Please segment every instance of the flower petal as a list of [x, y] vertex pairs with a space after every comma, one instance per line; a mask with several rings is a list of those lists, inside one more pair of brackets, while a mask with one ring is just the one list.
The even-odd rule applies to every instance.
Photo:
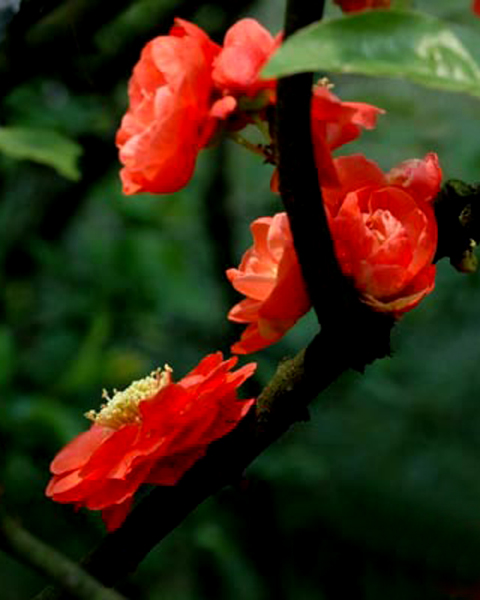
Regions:
[[226, 33], [222, 50], [214, 61], [213, 79], [217, 87], [228, 93], [253, 97], [263, 89], [273, 88], [276, 83], [272, 80], [261, 80], [258, 75], [264, 65], [279, 45], [278, 41], [264, 28], [255, 20], [250, 18], [245, 18], [233, 25]]
[[232, 351], [236, 353], [246, 353], [255, 351], [278, 341], [288, 329], [292, 327], [299, 318], [308, 311], [311, 305], [305, 286], [293, 245], [288, 219], [285, 213], [278, 213], [272, 218], [257, 219], [251, 226], [255, 244], [245, 254], [238, 269], [228, 269], [227, 275], [233, 286], [248, 297], [229, 310], [228, 318], [233, 321], [249, 324], [240, 341], [232, 346]]
[[150, 395], [140, 399], [134, 420], [115, 429], [94, 424], [89, 431], [79, 436], [64, 449], [52, 463], [56, 471], [47, 487], [46, 494], [54, 500], [93, 510], [100, 510], [109, 530], [113, 530], [123, 522], [138, 489], [145, 482], [167, 485], [176, 483], [190, 467], [203, 456], [212, 442], [229, 433], [246, 414], [255, 400], [238, 400], [237, 390], [255, 370], [256, 366], [253, 362], [235, 371], [236, 356], [224, 361], [222, 353], [218, 352], [207, 356], [183, 379], [174, 384], [170, 378], [158, 388], [154, 388]]

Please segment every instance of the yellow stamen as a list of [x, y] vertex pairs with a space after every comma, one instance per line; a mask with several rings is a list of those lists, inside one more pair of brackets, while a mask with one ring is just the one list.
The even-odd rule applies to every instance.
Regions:
[[84, 414], [88, 419], [100, 425], [116, 429], [126, 424], [141, 423], [141, 417], [139, 407], [140, 402], [152, 397], [171, 382], [171, 376], [172, 370], [169, 365], [165, 365], [163, 370], [159, 368], [146, 377], [134, 382], [123, 391], [118, 391], [114, 389], [114, 394], [111, 398], [105, 390], [103, 390], [102, 396], [107, 402], [101, 405], [101, 409], [97, 412], [93, 409]]
[[326, 77], [321, 77], [317, 82], [317, 84], [318, 86], [327, 88], [329, 90], [333, 89], [336, 86]]

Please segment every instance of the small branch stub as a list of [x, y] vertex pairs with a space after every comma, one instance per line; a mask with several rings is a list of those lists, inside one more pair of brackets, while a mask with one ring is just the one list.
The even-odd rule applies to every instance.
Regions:
[[435, 200], [434, 207], [438, 225], [439, 234], [437, 252], [435, 258], [436, 262], [444, 257], [448, 257], [453, 267], [462, 273], [471, 273], [477, 270], [477, 260], [474, 251], [480, 240], [480, 184], [471, 185], [459, 180], [448, 180]]

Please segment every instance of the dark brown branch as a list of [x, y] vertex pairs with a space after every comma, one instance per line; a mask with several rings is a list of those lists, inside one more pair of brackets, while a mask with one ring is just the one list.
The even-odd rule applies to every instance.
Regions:
[[[324, 330], [328, 329], [333, 344], [350, 356], [350, 366], [362, 371], [366, 364], [389, 353], [389, 339], [393, 321], [390, 317], [373, 312], [361, 302], [351, 281], [344, 277], [336, 259], [323, 203], [314, 156], [311, 136], [310, 109], [313, 80], [313, 74], [307, 73], [284, 78], [279, 81], [276, 120], [276, 132], [279, 154], [279, 174], [282, 199], [290, 221], [294, 243], [309, 294], [319, 322]], [[293, 33], [296, 29], [322, 17], [324, 2], [301, 2], [289, 0], [286, 19], [286, 35]]]
[[[319, 189], [310, 136], [310, 102], [312, 77], [303, 75], [286, 79], [280, 86], [278, 127], [281, 186], [287, 210], [292, 221], [295, 243], [313, 301], [323, 329], [309, 347], [294, 358], [281, 364], [272, 380], [259, 397], [257, 405], [234, 432], [211, 446], [206, 457], [194, 466], [175, 487], [156, 489], [137, 506], [118, 530], [107, 536], [83, 562], [84, 568], [106, 585], [112, 586], [134, 570], [147, 553], [177, 526], [198, 504], [224, 486], [233, 482], [256, 457], [296, 422], [304, 418], [309, 403], [347, 369], [353, 366], [360, 369], [376, 358], [385, 356], [389, 351], [389, 335], [393, 322], [390, 317], [374, 313], [358, 300], [349, 282], [344, 279], [335, 259]], [[321, 16], [323, 4], [303, 0], [294, 7], [290, 1], [287, 12], [287, 33]], [[40, 593], [36, 600], [56, 600], [69, 598], [52, 589]]]
[[[278, 147], [280, 189], [284, 205], [290, 221], [295, 246], [309, 293], [320, 324], [324, 320], [322, 315], [329, 312], [328, 300], [333, 294], [327, 293], [326, 282], [334, 285], [333, 297], [344, 297], [344, 293], [336, 294], [335, 289], [344, 287], [344, 280], [336, 260], [325, 214], [312, 145], [310, 119], [310, 109], [313, 81], [313, 73], [305, 73], [281, 79], [278, 84], [278, 98], [276, 116], [276, 140]], [[294, 0], [288, 0], [285, 22], [285, 36], [287, 37], [301, 27], [322, 17], [324, 2], [297, 2], [294, 10]]]
[[[136, 506], [119, 529], [105, 537], [100, 543], [82, 562], [83, 567], [106, 586], [114, 586], [135, 570], [148, 553], [186, 518], [199, 504], [225, 486], [235, 482], [252, 461], [275, 441], [297, 421], [304, 419], [311, 401], [349, 368], [352, 358], [351, 349], [348, 344], [338, 342], [335, 332], [326, 327], [314, 340], [307, 349], [302, 351], [294, 358], [281, 363], [271, 381], [259, 397], [257, 405], [232, 433], [211, 445], [205, 458], [198, 462], [175, 487], [157, 487]], [[50, 587], [38, 595], [34, 600], [71, 600], [71, 595]]]
[[123, 596], [112, 590], [107, 589], [76, 564], [32, 535], [17, 522], [6, 514], [3, 509], [0, 509], [0, 548], [18, 559], [23, 563], [33, 568], [40, 573], [55, 581], [69, 593], [69, 597], [81, 600], [126, 600]]
[[[175, 487], [155, 489], [133, 510], [120, 529], [105, 537], [96, 549], [83, 560], [83, 567], [105, 585], [112, 586], [121, 581], [128, 573], [133, 572], [149, 551], [182, 522], [201, 502], [238, 478], [253, 460], [297, 421], [305, 417], [309, 403], [350, 367], [359, 350], [345, 338], [340, 338], [332, 327], [325, 327], [307, 349], [302, 351], [294, 358], [280, 364], [275, 375], [259, 397], [257, 405], [235, 431], [211, 446], [205, 458], [197, 463]], [[465, 207], [470, 205], [469, 214], [478, 216], [469, 221], [469, 231], [474, 238], [480, 230], [480, 216], [477, 187], [461, 184], [462, 193], [451, 190], [451, 182], [446, 184], [443, 191], [450, 199], [439, 196], [438, 206], [443, 202], [439, 224], [439, 239], [443, 241], [439, 248], [448, 248], [449, 233], [462, 213], [465, 218]], [[383, 316], [366, 311], [362, 322], [354, 329], [357, 334], [364, 329], [363, 359], [368, 358], [367, 352], [385, 354], [388, 350], [389, 321], [379, 321]], [[38, 595], [35, 600], [67, 600], [73, 596], [50, 587]], [[447, 213], [454, 221], [448, 223]]]
[[[134, 570], [150, 550], [182, 522], [191, 511], [212, 494], [239, 478], [248, 465], [296, 421], [303, 419], [308, 405], [316, 396], [339, 376], [347, 366], [344, 359], [349, 355], [342, 352], [332, 352], [330, 339], [322, 332], [306, 350], [301, 352], [294, 358], [281, 363], [273, 379], [260, 396], [257, 410], [252, 410], [236, 430], [210, 447], [206, 457], [200, 461], [173, 487], [158, 487], [139, 503], [119, 529], [105, 537], [97, 548], [83, 560], [83, 567], [106, 586], [113, 586]], [[72, 596], [50, 587], [38, 595], [35, 600], [66, 600]], [[319, 372], [318, 364], [324, 365]]]
[[439, 232], [438, 244], [435, 259], [437, 261], [447, 256], [451, 263], [457, 270], [469, 273], [475, 271], [477, 266], [477, 261], [473, 251], [480, 242], [480, 185], [470, 185], [458, 180], [449, 180], [444, 185], [440, 193], [435, 200], [434, 206]]

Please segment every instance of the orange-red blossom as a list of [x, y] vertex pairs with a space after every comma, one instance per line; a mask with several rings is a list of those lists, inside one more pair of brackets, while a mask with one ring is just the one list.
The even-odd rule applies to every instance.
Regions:
[[[415, 307], [434, 287], [435, 267], [432, 263], [437, 245], [437, 226], [432, 203], [439, 190], [442, 174], [435, 154], [431, 153], [424, 158], [406, 161], [385, 175], [374, 162], [360, 155], [341, 157], [334, 160], [340, 186], [323, 189], [324, 201], [337, 259], [345, 276], [351, 278], [363, 301], [377, 311], [391, 314], [396, 318]], [[254, 245], [245, 254], [238, 269], [228, 269], [227, 275], [235, 289], [247, 297], [231, 309], [228, 316], [230, 320], [248, 325], [239, 342], [232, 346], [232, 351], [239, 353], [250, 353], [276, 342], [311, 307], [294, 248], [286, 213], [281, 213], [272, 218], [267, 217], [255, 220], [252, 226]]]
[[375, 128], [378, 115], [385, 113], [382, 109], [366, 103], [342, 101], [324, 85], [315, 85], [313, 92], [311, 106], [311, 129], [315, 163], [322, 166], [318, 169], [318, 177], [321, 186], [338, 186], [338, 180], [331, 152], [346, 144], [355, 140], [360, 136], [362, 129], [370, 130]]
[[261, 79], [259, 75], [261, 69], [280, 42], [280, 37], [273, 38], [270, 33], [253, 19], [242, 19], [228, 30], [223, 47], [216, 44], [198, 27], [184, 20], [178, 19], [168, 35], [156, 37], [145, 46], [129, 82], [129, 107], [122, 121], [116, 137], [120, 160], [124, 166], [120, 173], [124, 193], [133, 194], [141, 192], [170, 193], [177, 191], [186, 185], [192, 176], [198, 152], [210, 142], [220, 127], [226, 126], [237, 129], [248, 122], [250, 113], [261, 110], [273, 100], [274, 81]]
[[187, 375], [176, 383], [172, 381], [172, 370], [168, 366], [133, 384], [107, 400], [98, 413], [91, 411], [85, 415], [93, 421], [91, 428], [78, 436], [60, 451], [51, 464], [52, 477], [46, 491], [46, 495], [59, 502], [101, 511], [108, 530], [113, 530], [122, 523], [130, 509], [134, 495], [142, 483], [173, 486], [187, 470], [205, 454], [209, 444], [230, 432], [246, 414], [255, 399], [242, 400], [237, 398], [237, 388], [255, 371], [256, 363], [250, 363], [235, 371], [231, 371], [237, 361], [235, 357], [224, 361], [220, 352], [207, 356]]
[[[318, 178], [321, 186], [338, 186], [338, 180], [331, 152], [361, 136], [362, 129], [370, 130], [375, 128], [378, 115], [385, 113], [382, 109], [366, 103], [343, 101], [330, 90], [328, 82], [321, 80], [313, 89], [311, 104], [311, 131], [315, 162], [322, 167], [318, 169]], [[271, 189], [274, 193], [279, 191], [278, 169], [273, 172], [271, 183]]]
[[[122, 121], [116, 137], [120, 160], [124, 166], [120, 173], [124, 193], [133, 194], [141, 192], [170, 193], [177, 191], [186, 185], [192, 176], [199, 151], [216, 140], [222, 130], [236, 132], [252, 121], [267, 121], [266, 107], [276, 102], [276, 80], [260, 78], [261, 69], [281, 43], [281, 34], [274, 37], [255, 20], [246, 18], [239, 21], [228, 30], [222, 47], [212, 42], [205, 32], [188, 22], [178, 18], [169, 35], [156, 37], [146, 45], [134, 70], [129, 85], [129, 107]], [[362, 128], [370, 129], [375, 126], [377, 115], [384, 111], [367, 104], [341, 101], [324, 86], [315, 86], [312, 101], [312, 131], [316, 156], [323, 166], [319, 176], [323, 185], [335, 185], [336, 181], [330, 151], [358, 137]], [[271, 162], [275, 153], [270, 150], [264, 156]]]
[[422, 159], [407, 160], [385, 175], [374, 162], [361, 155], [340, 157], [334, 160], [341, 187], [324, 189], [323, 194], [331, 233], [337, 258], [344, 274], [352, 279], [363, 301], [377, 311], [390, 313], [397, 317], [415, 307], [434, 287], [435, 267], [432, 263], [437, 247], [437, 225], [432, 203], [439, 191], [442, 175], [437, 156], [430, 152]]
[[235, 289], [247, 297], [234, 307], [229, 312], [228, 318], [233, 321], [248, 324], [239, 342], [232, 346], [232, 352], [244, 354], [256, 351], [278, 341], [310, 308], [311, 304], [302, 276], [294, 248], [287, 213], [280, 213], [272, 217], [259, 218], [252, 223], [251, 229], [255, 245], [245, 253], [238, 269], [232, 268], [227, 271], [227, 276]]

